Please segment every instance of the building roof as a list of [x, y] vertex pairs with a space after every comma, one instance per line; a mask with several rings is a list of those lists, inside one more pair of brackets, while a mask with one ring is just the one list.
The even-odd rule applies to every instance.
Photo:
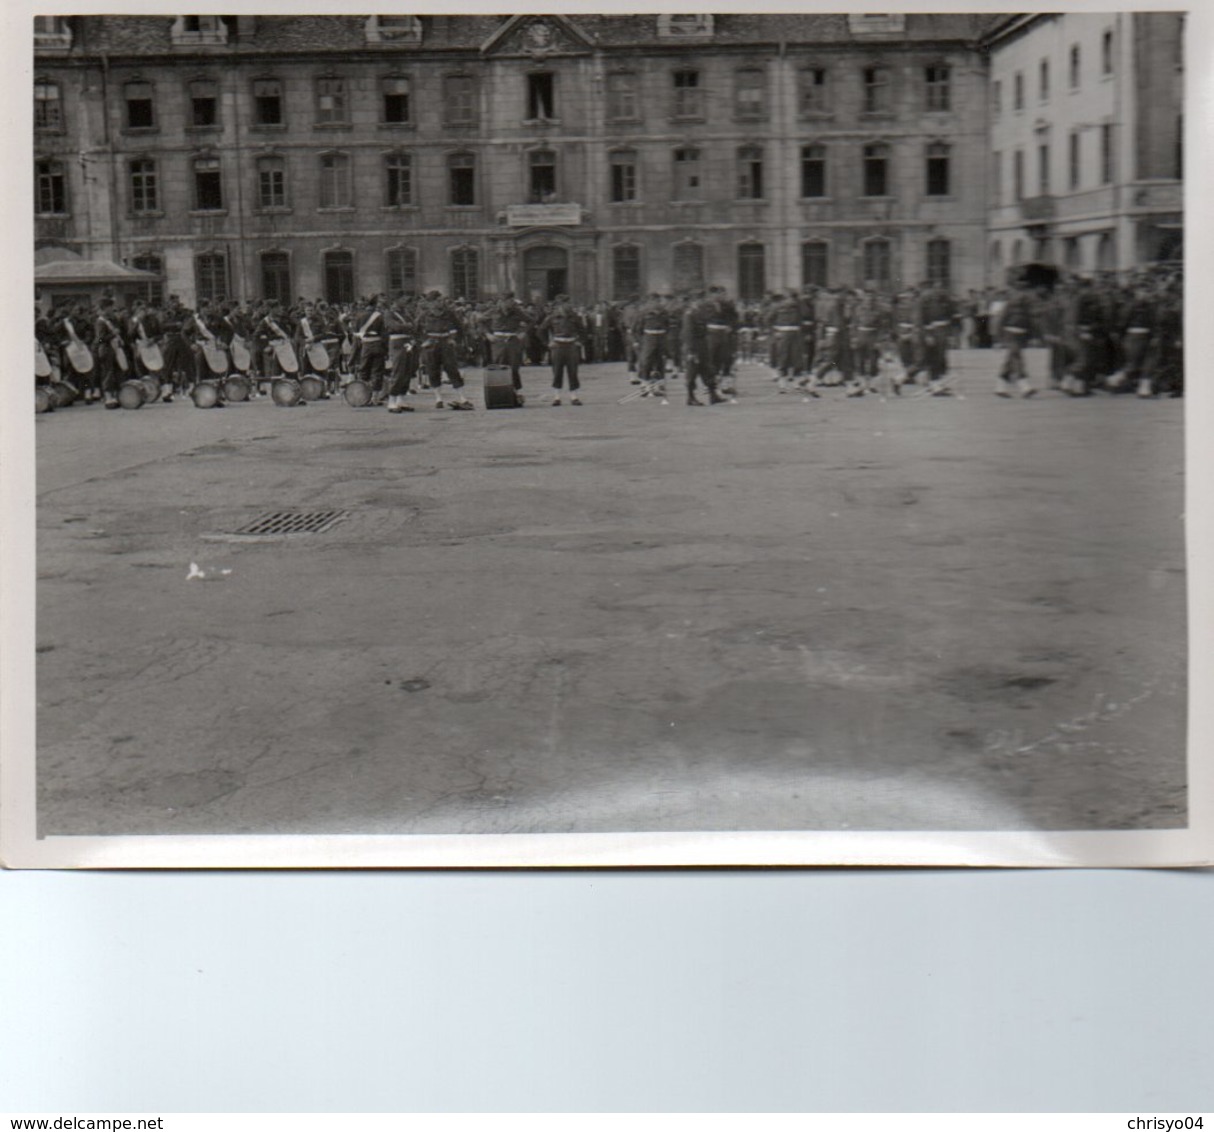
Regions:
[[60, 259], [35, 265], [35, 284], [129, 284], [157, 279], [154, 274], [141, 270], [130, 268], [110, 261], [86, 260], [77, 257]]

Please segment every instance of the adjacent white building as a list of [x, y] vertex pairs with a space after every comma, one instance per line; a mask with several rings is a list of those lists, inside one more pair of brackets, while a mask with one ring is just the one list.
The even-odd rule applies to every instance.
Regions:
[[1181, 258], [1183, 233], [1183, 12], [1080, 13], [1011, 15], [989, 32], [990, 192], [988, 279], [1001, 282], [1008, 266], [1033, 261], [1049, 262], [1082, 273], [1119, 270]]

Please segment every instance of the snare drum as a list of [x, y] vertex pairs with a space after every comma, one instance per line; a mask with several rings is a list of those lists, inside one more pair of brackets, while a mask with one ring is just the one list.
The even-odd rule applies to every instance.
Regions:
[[122, 408], [132, 410], [141, 408], [147, 399], [147, 392], [142, 382], [138, 380], [127, 380], [120, 385], [117, 396], [118, 401]]
[[218, 383], [213, 381], [203, 381], [197, 383], [192, 390], [190, 396], [196, 408], [207, 409], [214, 407], [219, 403], [220, 391]]
[[368, 383], [359, 379], [355, 379], [344, 386], [343, 397], [352, 408], [364, 407], [370, 404], [372, 399], [372, 390]]
[[307, 375], [300, 379], [298, 383], [300, 390], [301, 398], [306, 401], [313, 401], [321, 399], [325, 395], [326, 387], [324, 380], [314, 375]]
[[289, 407], [299, 404], [302, 399], [302, 393], [299, 382], [290, 378], [278, 377], [271, 383], [271, 397], [275, 404], [284, 407]]

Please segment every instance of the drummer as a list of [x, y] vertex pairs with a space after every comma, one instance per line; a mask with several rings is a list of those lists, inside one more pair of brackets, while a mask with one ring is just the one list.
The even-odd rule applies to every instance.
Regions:
[[522, 404], [524, 400], [520, 370], [523, 360], [523, 344], [531, 324], [526, 311], [516, 300], [512, 291], [506, 291], [488, 314], [488, 325], [492, 363], [496, 365], [509, 365], [511, 372], [513, 385], [518, 403]]
[[106, 409], [119, 409], [118, 388], [127, 375], [124, 363], [129, 367], [112, 297], [103, 297], [98, 303], [98, 312], [93, 329], [94, 344], [93, 349], [95, 379], [101, 390]]
[[411, 316], [406, 298], [402, 294], [388, 310], [386, 319], [390, 342], [389, 351], [390, 383], [388, 393], [388, 411], [393, 413], [412, 412], [415, 408], [405, 400], [412, 390], [412, 381], [418, 370], [418, 351], [416, 347], [417, 321]]
[[420, 361], [425, 367], [429, 384], [434, 394], [436, 408], [443, 408], [442, 379], [446, 375], [452, 387], [454, 396], [450, 403], [452, 410], [470, 410], [475, 408], [464, 392], [464, 384], [458, 365], [455, 341], [464, 328], [453, 307], [444, 301], [440, 291], [430, 291], [422, 305], [419, 319]]
[[372, 298], [367, 306], [356, 313], [352, 323], [356, 328], [356, 337], [360, 344], [357, 377], [367, 385], [372, 392], [374, 404], [382, 404], [384, 399], [384, 374], [387, 355], [387, 328], [383, 296], [377, 295]]

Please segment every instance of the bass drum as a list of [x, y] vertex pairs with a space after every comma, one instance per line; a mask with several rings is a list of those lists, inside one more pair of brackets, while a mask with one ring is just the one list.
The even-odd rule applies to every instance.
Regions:
[[127, 380], [120, 385], [117, 396], [118, 401], [123, 409], [140, 409], [147, 399], [146, 389], [142, 382], [137, 380]]
[[251, 392], [251, 384], [247, 378], [240, 376], [231, 376], [223, 384], [223, 392], [225, 400], [229, 402], [243, 402], [248, 400]]
[[51, 393], [48, 387], [40, 385], [35, 388], [35, 407], [36, 413], [45, 413], [53, 411], [53, 406]]
[[272, 382], [271, 389], [271, 396], [274, 403], [280, 406], [289, 407], [299, 404], [303, 398], [299, 382], [292, 379], [279, 377]]
[[348, 405], [353, 408], [360, 408], [369, 405], [372, 400], [372, 390], [368, 383], [359, 379], [355, 379], [346, 384], [343, 390], [343, 396]]
[[326, 394], [326, 384], [322, 379], [314, 375], [309, 375], [300, 379], [299, 383], [302, 399], [306, 401], [315, 401], [320, 399]]
[[203, 381], [197, 383], [192, 390], [190, 396], [196, 408], [207, 409], [214, 407], [219, 403], [220, 391], [218, 383], [211, 381]]
[[513, 384], [512, 370], [507, 366], [499, 365], [488, 365], [485, 370], [483, 384], [485, 405], [486, 409], [519, 408], [519, 400]]

